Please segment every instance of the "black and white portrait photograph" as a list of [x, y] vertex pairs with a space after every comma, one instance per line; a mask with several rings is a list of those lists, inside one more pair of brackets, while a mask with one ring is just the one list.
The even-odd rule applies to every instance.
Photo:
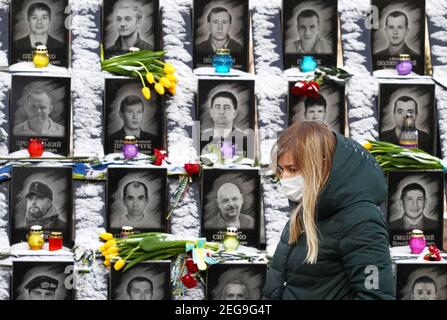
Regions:
[[371, 5], [377, 7], [379, 11], [379, 29], [372, 29], [372, 41], [371, 45], [373, 58], [373, 70], [388, 69], [394, 69], [399, 60], [399, 54], [409, 54], [413, 65], [413, 71], [418, 74], [424, 75], [425, 51], [425, 0], [372, 0]]
[[435, 88], [434, 84], [387, 83], [381, 83], [379, 87], [379, 122], [380, 140], [399, 145], [399, 137], [402, 131], [404, 121], [407, 114], [411, 114], [415, 121], [415, 125], [418, 132], [418, 147], [423, 150], [431, 154], [435, 154], [436, 131], [434, 94]]
[[159, 44], [159, 0], [111, 0], [109, 1], [104, 1], [103, 12], [103, 32], [104, 54], [106, 58], [116, 55], [124, 54], [129, 52], [129, 48], [135, 47], [141, 50], [148, 50], [157, 51]]
[[140, 263], [128, 270], [124, 272], [122, 270], [116, 271], [112, 268], [110, 277], [109, 294], [109, 300], [171, 300], [171, 286], [170, 282], [171, 265], [170, 261], [154, 261]]
[[214, 150], [222, 151], [225, 145], [234, 146], [232, 151], [233, 156], [242, 156], [246, 158], [255, 159], [255, 105], [254, 80], [216, 80], [200, 79], [198, 89], [197, 109], [198, 113], [197, 118], [200, 123], [200, 146], [201, 154], [213, 153]]
[[164, 114], [162, 106], [162, 98], [158, 95], [154, 94], [149, 101], [144, 98], [141, 91], [141, 83], [139, 80], [127, 79], [106, 79], [105, 92], [104, 114], [105, 128], [105, 154], [122, 152], [124, 136], [136, 136], [140, 153], [153, 154], [153, 148], [162, 148], [164, 145]]
[[264, 286], [267, 268], [266, 264], [256, 263], [225, 263], [213, 265], [207, 270], [206, 300], [260, 300], [262, 297], [262, 289]]
[[396, 300], [447, 300], [447, 263], [431, 265], [420, 263], [397, 263], [396, 268]]
[[443, 237], [443, 205], [444, 183], [444, 176], [442, 171], [427, 171], [421, 172], [407, 171], [405, 172], [392, 172], [388, 173], [388, 202], [387, 206], [389, 229], [391, 234], [390, 238], [392, 246], [408, 246], [409, 236], [412, 230], [417, 229], [422, 230], [428, 246], [434, 244], [440, 248], [442, 247]]
[[134, 230], [143, 232], [152, 231], [166, 232], [166, 227], [167, 179], [167, 169], [163, 168], [140, 168], [118, 167], [109, 167], [107, 181], [107, 221], [108, 229], [115, 233], [119, 233], [122, 226], [132, 226]]
[[290, 81], [289, 84], [288, 109], [288, 122], [289, 126], [296, 122], [311, 121], [317, 122], [325, 125], [332, 130], [339, 133], [344, 134], [345, 128], [345, 89], [344, 85], [338, 85], [330, 81], [325, 82], [320, 89], [320, 93], [319, 97], [312, 97], [298, 96], [291, 93], [291, 89], [294, 85], [296, 81]]
[[74, 275], [74, 263], [69, 261], [25, 261], [13, 261], [12, 291], [11, 296], [11, 300], [75, 300]]
[[28, 241], [26, 237], [32, 225], [40, 225], [46, 234], [55, 230], [63, 233], [63, 245], [70, 248], [73, 243], [73, 219], [72, 184], [72, 169], [65, 167], [13, 167], [11, 179], [11, 197], [10, 216], [11, 244]]
[[16, 151], [27, 148], [29, 138], [39, 138], [45, 143], [45, 151], [61, 155], [68, 156], [70, 152], [70, 143], [71, 139], [70, 135], [71, 111], [70, 78], [66, 77], [50, 77], [34, 76], [12, 75], [10, 110], [10, 125], [9, 148], [10, 152]]
[[31, 62], [33, 57], [33, 52], [38, 45], [44, 45], [47, 47], [51, 64], [58, 66], [68, 67], [68, 55], [69, 51], [68, 38], [68, 17], [69, 11], [67, 10], [68, 0], [13, 0], [11, 4], [10, 12], [11, 16], [11, 34], [10, 32], [11, 51], [10, 55], [12, 64], [19, 62]]
[[248, 0], [218, 0], [214, 1], [202, 0], [194, 0], [193, 5], [193, 14], [194, 68], [203, 67], [210, 67], [212, 64], [212, 57], [217, 49], [225, 48], [229, 50], [234, 62], [232, 68], [248, 72], [249, 44], [249, 35], [250, 17], [248, 4]]
[[258, 169], [207, 169], [203, 171], [202, 184], [202, 204], [201, 208], [202, 212], [202, 230], [203, 236], [214, 241], [219, 241], [223, 239], [227, 227], [234, 227], [238, 229], [239, 233], [238, 237], [241, 244], [255, 247], [259, 247], [260, 225], [260, 178]]
[[337, 32], [338, 28], [337, 19], [337, 0], [291, 0], [283, 1], [283, 45], [284, 69], [300, 66], [299, 65], [301, 58], [305, 55], [312, 55], [317, 61], [318, 65], [332, 66], [336, 66], [337, 58]]

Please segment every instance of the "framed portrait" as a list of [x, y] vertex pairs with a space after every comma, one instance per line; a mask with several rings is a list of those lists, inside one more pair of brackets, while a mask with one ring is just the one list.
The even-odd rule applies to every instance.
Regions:
[[249, 31], [250, 25], [249, 0], [217, 0], [213, 1], [203, 0], [193, 0], [193, 46], [194, 68], [205, 67], [212, 67], [212, 57], [217, 49], [224, 48], [229, 49], [234, 62], [232, 68], [248, 72], [249, 49]]
[[345, 88], [344, 84], [337, 84], [332, 81], [327, 81], [320, 87], [320, 96], [317, 98], [293, 95], [291, 91], [296, 81], [289, 81], [288, 110], [288, 124], [289, 126], [296, 122], [309, 121], [314, 121], [325, 125], [332, 130], [339, 133], [344, 134], [345, 130]]
[[233, 147], [232, 154], [238, 156], [253, 159], [255, 158], [255, 105], [254, 80], [231, 80], [199, 79], [198, 86], [197, 109], [197, 120], [200, 121], [200, 150], [201, 154], [213, 153], [217, 150], [220, 152], [227, 145]]
[[204, 169], [201, 184], [201, 224], [203, 236], [214, 241], [222, 241], [227, 227], [236, 227], [238, 230], [238, 238], [241, 244], [246, 246], [259, 247], [260, 241], [260, 222], [261, 218], [260, 189], [260, 177], [258, 169]]
[[171, 300], [171, 261], [152, 261], [150, 262], [141, 262], [125, 272], [111, 269], [109, 291], [109, 300]]
[[9, 151], [12, 152], [27, 148], [29, 138], [39, 138], [44, 142], [46, 151], [65, 156], [70, 155], [71, 133], [71, 109], [70, 78], [66, 77], [53, 77], [12, 75], [10, 107], [10, 113], [9, 128], [10, 132], [9, 139]]
[[63, 235], [63, 245], [67, 247], [73, 247], [73, 211], [72, 188], [72, 169], [65, 167], [12, 167], [10, 202], [9, 212], [10, 216], [10, 236], [11, 244], [28, 241], [26, 237], [32, 225], [40, 225], [46, 234], [55, 231], [60, 231]]
[[267, 269], [267, 265], [263, 263], [223, 263], [214, 265], [207, 269], [206, 280], [206, 300], [260, 300], [262, 297], [262, 291], [265, 281]]
[[109, 167], [107, 181], [107, 229], [116, 234], [120, 233], [122, 226], [132, 226], [136, 232], [146, 232], [150, 231], [167, 232], [167, 221], [165, 217], [167, 210], [167, 168], [140, 168], [118, 167]]
[[408, 263], [401, 262], [396, 264], [396, 300], [447, 300], [447, 260], [442, 263], [431, 264], [421, 263]]
[[388, 172], [388, 190], [387, 217], [389, 225], [391, 246], [407, 246], [410, 238], [411, 231], [415, 229], [423, 230], [427, 245], [434, 244], [442, 249], [443, 237], [443, 215], [444, 175], [442, 171], [400, 171], [400, 172]]
[[378, 113], [379, 115], [379, 134], [380, 140], [399, 145], [399, 136], [402, 131], [404, 120], [407, 114], [412, 114], [415, 121], [416, 128], [418, 132], [418, 144], [419, 148], [431, 154], [436, 154], [436, 120], [435, 112], [436, 112], [434, 95], [435, 91], [435, 87], [433, 83], [422, 83], [414, 84], [407, 82], [384, 82], [379, 85]]
[[69, 43], [68, 20], [70, 11], [68, 9], [68, 0], [16, 0], [11, 1], [10, 14], [10, 46], [11, 50], [10, 55], [10, 64], [21, 62], [32, 62], [34, 49], [39, 45], [44, 45], [47, 47], [51, 64], [57, 66], [68, 67], [69, 47]]
[[378, 29], [372, 29], [371, 44], [374, 70], [387, 69], [394, 69], [399, 60], [399, 54], [409, 54], [413, 65], [413, 71], [418, 74], [424, 75], [425, 53], [425, 0], [372, 0], [371, 5], [378, 9], [379, 19], [379, 24]]
[[149, 101], [145, 99], [141, 92], [141, 81], [132, 79], [106, 79], [105, 86], [104, 118], [105, 138], [105, 154], [112, 153], [121, 152], [123, 144], [122, 139], [126, 136], [131, 135], [136, 137], [138, 142], [139, 152], [146, 154], [153, 154], [153, 149], [164, 147], [165, 114], [162, 105], [163, 98], [158, 95], [153, 95]]
[[338, 16], [338, 6], [336, 0], [283, 0], [282, 20], [284, 69], [287, 69], [299, 66], [301, 59], [304, 55], [312, 55], [317, 61], [318, 65], [331, 66], [336, 66], [337, 60]]
[[112, 56], [124, 54], [129, 52], [129, 48], [136, 47], [142, 50], [158, 51], [159, 47], [159, 0], [110, 0], [103, 3], [103, 21], [102, 36], [104, 47], [104, 54], [106, 59]]
[[75, 291], [73, 279], [74, 275], [74, 265], [73, 261], [24, 261], [13, 261], [13, 270], [11, 291], [11, 300], [75, 300]]

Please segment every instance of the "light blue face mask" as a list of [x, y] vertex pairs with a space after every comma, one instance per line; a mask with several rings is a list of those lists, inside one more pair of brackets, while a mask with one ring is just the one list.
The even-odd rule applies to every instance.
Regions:
[[283, 179], [280, 180], [280, 189], [282, 193], [286, 195], [288, 199], [292, 201], [297, 202], [303, 197], [304, 191], [304, 180], [303, 176], [299, 175], [294, 177]]

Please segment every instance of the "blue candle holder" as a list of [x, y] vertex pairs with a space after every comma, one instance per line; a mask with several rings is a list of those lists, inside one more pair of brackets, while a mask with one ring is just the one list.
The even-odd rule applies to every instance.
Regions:
[[216, 50], [216, 54], [213, 56], [212, 63], [216, 73], [229, 73], [231, 68], [233, 65], [233, 59], [231, 55], [230, 54], [230, 50], [228, 49], [222, 48]]
[[316, 59], [312, 56], [303, 56], [301, 59], [300, 66], [300, 70], [303, 72], [311, 72], [315, 70], [317, 66], [317, 64]]

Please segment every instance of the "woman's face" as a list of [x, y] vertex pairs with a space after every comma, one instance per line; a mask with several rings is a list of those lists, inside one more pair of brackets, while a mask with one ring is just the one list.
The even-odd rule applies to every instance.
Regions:
[[295, 163], [291, 152], [290, 151], [285, 153], [278, 159], [278, 174], [279, 172], [281, 178], [284, 179], [294, 177], [300, 175], [300, 170], [299, 172], [298, 167]]

